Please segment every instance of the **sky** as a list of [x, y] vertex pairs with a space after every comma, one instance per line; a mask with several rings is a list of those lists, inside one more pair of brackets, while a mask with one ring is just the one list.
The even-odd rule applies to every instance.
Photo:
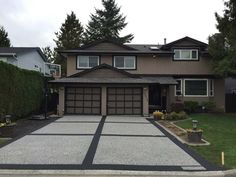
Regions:
[[[125, 29], [121, 32], [121, 36], [131, 33], [134, 34], [134, 38], [131, 43], [138, 44], [163, 44], [164, 38], [167, 38], [167, 43], [183, 37], [188, 36], [207, 43], [208, 36], [217, 32], [214, 13], [216, 12], [222, 15], [224, 7], [223, 0], [116, 0], [116, 2], [121, 8], [121, 13], [126, 16], [126, 21], [128, 24]], [[77, 17], [85, 27], [90, 18], [90, 14], [95, 12], [95, 8], [102, 8], [101, 0], [0, 0], [0, 25], [3, 26], [8, 33], [10, 39], [13, 46], [18, 47], [44, 47], [49, 46], [54, 47], [55, 32], [59, 31], [61, 24], [65, 21], [66, 15], [74, 11]]]

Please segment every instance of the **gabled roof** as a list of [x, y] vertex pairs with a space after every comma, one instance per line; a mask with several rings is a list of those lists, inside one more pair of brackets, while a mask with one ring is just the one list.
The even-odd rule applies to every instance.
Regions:
[[137, 50], [133, 48], [118, 42], [113, 40], [103, 39], [105, 40], [100, 40], [93, 42], [90, 43], [82, 46], [79, 48], [77, 49], [86, 49], [91, 47], [94, 46], [99, 45], [97, 44], [108, 42], [106, 43], [111, 43], [118, 46], [123, 48], [127, 50]]
[[47, 58], [46, 57], [43, 53], [39, 47], [0, 47], [0, 55], [1, 53], [6, 55], [9, 54], [15, 54], [17, 55], [18, 53], [22, 53], [34, 51], [37, 51], [44, 61], [47, 62]]
[[135, 75], [132, 74], [123, 70], [118, 69], [110, 65], [103, 63], [103, 64], [96, 66], [88, 70], [85, 70], [81, 72], [74, 74], [68, 77], [79, 77], [88, 73], [92, 72], [96, 70], [103, 69], [109, 69], [122, 74], [128, 76], [126, 77], [135, 78], [139, 78], [139, 76]]
[[174, 45], [179, 43], [183, 41], [188, 41], [198, 46], [204, 47], [205, 48], [209, 45], [205, 43], [200, 41], [187, 36], [185, 37], [184, 37], [175, 41], [168, 43], [162, 46], [161, 49], [167, 49], [171, 47], [171, 46], [175, 46]]

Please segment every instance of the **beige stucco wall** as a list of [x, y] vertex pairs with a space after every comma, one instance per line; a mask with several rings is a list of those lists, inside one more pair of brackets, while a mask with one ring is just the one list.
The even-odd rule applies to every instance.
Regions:
[[65, 101], [65, 97], [64, 93], [65, 95], [65, 91], [64, 87], [59, 87], [59, 101], [58, 110], [58, 114], [59, 116], [63, 116], [64, 114], [64, 108]]
[[[151, 55], [141, 55], [137, 56], [137, 69], [135, 70], [128, 70], [128, 72], [136, 74], [183, 74], [187, 75], [195, 74], [193, 75], [199, 74], [201, 75], [212, 74], [210, 60], [206, 58], [202, 58], [201, 57], [199, 61], [173, 61], [171, 57], [157, 57], [159, 56], [154, 57]], [[81, 71], [76, 69], [76, 55], [69, 55], [67, 59], [67, 76], [77, 73]], [[111, 65], [112, 65], [112, 55], [103, 55], [101, 56], [100, 57], [100, 63], [105, 63]]]
[[143, 89], [143, 116], [149, 116], [149, 87], [148, 86], [144, 86]]

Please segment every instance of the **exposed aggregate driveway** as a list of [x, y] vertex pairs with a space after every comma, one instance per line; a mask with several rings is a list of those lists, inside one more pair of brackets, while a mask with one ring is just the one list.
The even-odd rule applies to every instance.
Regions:
[[121, 170], [136, 170], [167, 171], [181, 171], [186, 170], [195, 171], [216, 170], [218, 169], [200, 157], [186, 146], [182, 144], [160, 127], [151, 119], [135, 116], [109, 116], [105, 117], [99, 116], [65, 116], [35, 131], [0, 148], [0, 168], [3, 169], [98, 169]]

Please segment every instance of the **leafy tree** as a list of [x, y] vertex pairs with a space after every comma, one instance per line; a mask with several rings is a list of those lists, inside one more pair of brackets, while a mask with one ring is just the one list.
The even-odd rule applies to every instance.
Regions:
[[219, 33], [217, 33], [209, 37], [209, 51], [213, 58], [213, 66], [215, 73], [225, 77], [236, 74], [236, 1], [234, 0], [230, 0], [224, 3], [225, 7], [223, 16], [218, 15], [220, 14], [215, 13], [216, 19], [218, 24], [216, 26], [219, 31]]
[[0, 47], [10, 47], [11, 45], [9, 37], [8, 39], [8, 34], [5, 30], [3, 26], [0, 26]]
[[116, 41], [121, 43], [130, 42], [133, 38], [133, 34], [129, 34], [125, 36], [121, 37], [120, 36], [120, 31], [125, 28], [127, 24], [125, 21], [126, 17], [125, 17], [121, 14], [120, 13], [120, 7], [118, 7], [114, 0], [102, 0], [102, 2], [104, 9], [94, 9], [96, 10], [95, 14], [91, 14], [90, 19], [91, 17], [91, 19], [88, 24], [85, 33], [85, 41], [83, 42], [87, 43], [98, 40], [108, 39]]
[[56, 56], [56, 52], [49, 47], [51, 46], [46, 46], [48, 47], [42, 48], [43, 55], [44, 54], [48, 60], [49, 63], [54, 63], [55, 61]]
[[[72, 11], [70, 15], [67, 15], [67, 17], [65, 20], [65, 21], [60, 28], [60, 31], [55, 33], [57, 39], [54, 40], [56, 44], [56, 46], [55, 50], [72, 49], [77, 48], [81, 46], [83, 41], [83, 31], [84, 33], [83, 27], [79, 20], [76, 17], [75, 13]], [[66, 71], [66, 60], [60, 56], [58, 54], [55, 58], [55, 63], [60, 64], [61, 64], [62, 68], [62, 75], [65, 75]]]

